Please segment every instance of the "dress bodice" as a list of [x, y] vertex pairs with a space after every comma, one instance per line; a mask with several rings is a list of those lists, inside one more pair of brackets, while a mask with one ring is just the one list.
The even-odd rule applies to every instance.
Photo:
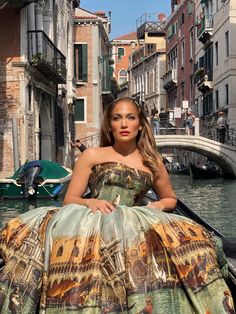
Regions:
[[108, 200], [114, 202], [115, 200], [116, 204], [131, 206], [139, 205], [142, 199], [148, 190], [152, 185], [152, 179], [151, 175], [147, 172], [142, 170], [138, 170], [130, 167], [121, 163], [115, 162], [107, 162], [100, 165], [95, 166], [92, 170], [89, 181], [89, 185], [91, 190], [91, 198], [96, 198]]

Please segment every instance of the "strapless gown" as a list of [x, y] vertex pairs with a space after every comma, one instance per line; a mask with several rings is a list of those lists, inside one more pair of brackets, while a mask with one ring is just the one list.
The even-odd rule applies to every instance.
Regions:
[[189, 313], [212, 314], [234, 313], [231, 296], [224, 279], [227, 269], [227, 264], [222, 251], [218, 249], [217, 241], [213, 235], [191, 220], [174, 214], [166, 213], [140, 205], [143, 197], [152, 185], [152, 178], [146, 171], [137, 170], [121, 164], [111, 162], [94, 167], [90, 179], [91, 197], [114, 201], [119, 204], [114, 212], [109, 215], [105, 215], [99, 212], [93, 213], [88, 207], [72, 204], [60, 208], [42, 207], [32, 210], [9, 221], [0, 234], [0, 255], [6, 263], [0, 272], [0, 312], [29, 314], [36, 313], [77, 313], [81, 314], [114, 313], [191, 314]]

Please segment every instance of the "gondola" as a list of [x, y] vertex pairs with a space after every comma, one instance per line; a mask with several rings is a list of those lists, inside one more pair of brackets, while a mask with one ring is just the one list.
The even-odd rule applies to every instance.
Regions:
[[199, 166], [198, 166], [194, 164], [190, 163], [190, 174], [193, 179], [213, 179], [218, 178], [223, 176], [223, 174], [221, 170], [218, 166], [207, 164]]

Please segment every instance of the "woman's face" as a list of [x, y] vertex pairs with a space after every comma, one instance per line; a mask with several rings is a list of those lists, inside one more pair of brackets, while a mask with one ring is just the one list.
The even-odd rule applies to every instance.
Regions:
[[128, 101], [124, 100], [123, 100], [119, 102], [118, 102], [113, 109], [111, 115], [111, 130], [113, 134], [113, 136], [116, 142], [128, 142], [136, 139], [139, 130], [141, 129], [139, 115], [139, 111], [136, 105]]

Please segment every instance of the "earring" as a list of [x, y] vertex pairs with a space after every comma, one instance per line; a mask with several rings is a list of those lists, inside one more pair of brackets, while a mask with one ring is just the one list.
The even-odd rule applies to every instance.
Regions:
[[142, 126], [140, 126], [139, 128], [140, 132], [142, 130]]

